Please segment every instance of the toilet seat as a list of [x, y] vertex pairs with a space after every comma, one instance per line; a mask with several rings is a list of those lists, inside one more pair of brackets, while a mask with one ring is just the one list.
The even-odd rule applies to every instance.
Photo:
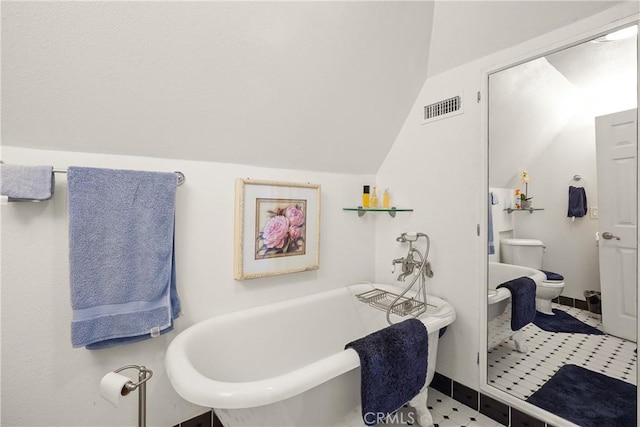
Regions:
[[565, 284], [563, 280], [544, 280], [539, 284], [550, 288], [557, 287], [563, 287]]
[[559, 288], [564, 287], [565, 283], [564, 282], [564, 277], [560, 274], [553, 272], [544, 270], [540, 270], [547, 278], [542, 280], [540, 284], [541, 286], [546, 287], [550, 289], [555, 288]]

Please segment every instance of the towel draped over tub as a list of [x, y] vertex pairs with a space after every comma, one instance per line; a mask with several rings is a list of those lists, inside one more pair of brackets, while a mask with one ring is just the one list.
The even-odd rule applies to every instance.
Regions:
[[497, 286], [497, 288], [505, 287], [511, 292], [511, 328], [514, 332], [534, 321], [536, 314], [535, 300], [536, 292], [536, 282], [529, 277], [524, 276], [503, 283]]
[[361, 392], [362, 416], [366, 425], [373, 425], [378, 423], [381, 419], [397, 410], [419, 393], [425, 385], [428, 361], [428, 333], [423, 322], [417, 319], [409, 319], [385, 328], [347, 344], [344, 348], [352, 348], [359, 354], [361, 367]]

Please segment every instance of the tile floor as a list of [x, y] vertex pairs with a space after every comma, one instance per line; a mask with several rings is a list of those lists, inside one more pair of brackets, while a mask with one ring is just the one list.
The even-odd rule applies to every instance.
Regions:
[[[524, 400], [537, 390], [564, 364], [574, 364], [636, 385], [637, 356], [635, 343], [607, 335], [598, 335], [555, 333], [545, 331], [530, 323], [522, 330], [529, 351], [525, 354], [516, 352], [513, 341], [506, 340], [488, 352], [488, 379], [492, 385]], [[587, 311], [554, 303], [554, 308], [560, 309], [594, 327], [601, 329], [601, 321], [589, 315]]]
[[434, 422], [434, 427], [498, 427], [503, 425], [482, 414], [430, 387], [427, 405], [430, 411]]
[[[434, 423], [434, 427], [503, 427], [501, 424], [434, 389], [430, 387], [429, 392], [427, 405], [433, 418]], [[411, 420], [415, 420], [415, 414], [409, 415], [413, 410], [410, 408], [404, 408], [397, 412], [399, 416], [394, 417], [399, 423], [384, 423], [378, 424], [378, 427], [407, 427], [412, 425], [417, 426], [417, 423], [411, 424]], [[360, 421], [358, 425], [363, 425]]]
[[[461, 403], [430, 387], [427, 401], [427, 405], [433, 418], [434, 423], [434, 427], [502, 427], [503, 425]], [[376, 425], [379, 427], [404, 427], [417, 426], [415, 411], [410, 407], [406, 407], [401, 409], [388, 421]], [[343, 420], [336, 425], [345, 427], [365, 427], [361, 417], [361, 410], [359, 408], [351, 413]]]

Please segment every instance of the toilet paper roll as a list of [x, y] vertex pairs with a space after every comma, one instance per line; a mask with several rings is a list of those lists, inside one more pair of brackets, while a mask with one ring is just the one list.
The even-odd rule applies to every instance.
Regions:
[[[123, 396], [123, 390], [126, 383], [131, 381], [131, 379], [116, 372], [109, 372], [101, 379], [100, 388], [101, 396], [111, 403], [114, 407], [118, 407], [119, 403]], [[125, 390], [125, 395], [129, 392]]]

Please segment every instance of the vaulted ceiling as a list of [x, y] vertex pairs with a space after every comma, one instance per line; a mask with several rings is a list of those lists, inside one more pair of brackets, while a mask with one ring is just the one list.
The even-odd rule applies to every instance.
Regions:
[[560, 2], [451, 2], [269, 1], [77, 2], [2, 2], [2, 144], [22, 147], [226, 162], [272, 167], [354, 173], [375, 173], [392, 145], [426, 78], [614, 6], [617, 2], [572, 1]]

